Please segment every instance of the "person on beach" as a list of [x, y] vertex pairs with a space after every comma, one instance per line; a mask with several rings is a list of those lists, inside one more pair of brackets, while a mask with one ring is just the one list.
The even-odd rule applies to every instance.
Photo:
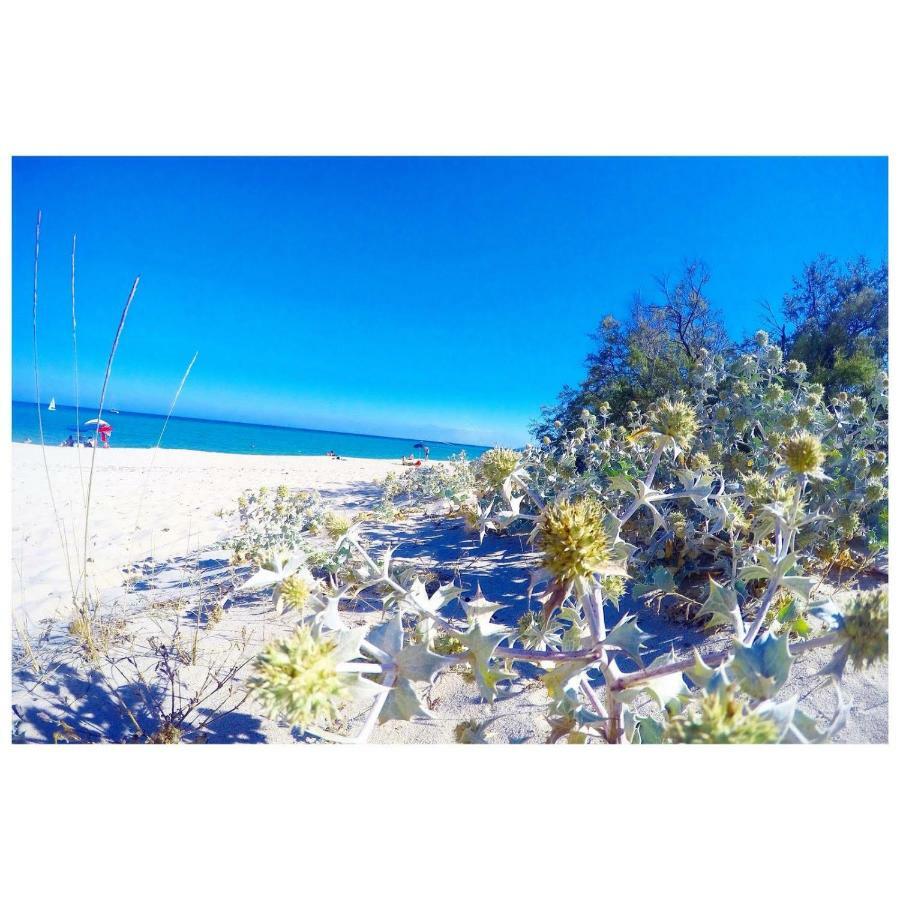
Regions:
[[430, 449], [427, 445], [423, 449], [424, 455], [424, 459], [427, 461], [429, 457]]

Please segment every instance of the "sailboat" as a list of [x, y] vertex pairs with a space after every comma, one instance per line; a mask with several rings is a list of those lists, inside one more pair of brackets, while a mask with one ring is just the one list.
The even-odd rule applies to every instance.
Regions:
[[49, 410], [47, 411], [55, 411], [56, 409], [55, 397], [52, 397], [47, 409]]

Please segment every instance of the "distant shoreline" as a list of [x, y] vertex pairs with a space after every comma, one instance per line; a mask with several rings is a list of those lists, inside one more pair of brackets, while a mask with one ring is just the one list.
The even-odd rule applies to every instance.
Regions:
[[[334, 455], [367, 459], [398, 459], [411, 455], [423, 459], [427, 447], [430, 459], [447, 459], [463, 451], [470, 458], [476, 458], [490, 448], [484, 445], [328, 431], [275, 425], [262, 425], [178, 416], [167, 417], [149, 413], [134, 413], [123, 410], [113, 413], [107, 410], [101, 416], [112, 426], [111, 447], [144, 449], [156, 446], [161, 437], [164, 448], [247, 455], [312, 457]], [[93, 434], [95, 428], [84, 424], [97, 415], [94, 407], [75, 407], [58, 404], [52, 411], [41, 405], [40, 421], [36, 404], [13, 401], [11, 439], [15, 442], [40, 444], [42, 431], [45, 446], [59, 446], [72, 438], [84, 440]]]
[[[451, 441], [419, 437], [399, 436], [305, 427], [301, 426], [282, 425], [179, 415], [173, 414], [169, 417], [170, 421], [176, 421], [253, 428], [273, 429], [325, 435], [332, 435], [412, 442], [422, 442], [437, 446], [461, 446], [489, 450], [492, 445], [482, 445], [461, 441]], [[165, 413], [154, 413], [120, 409], [113, 410], [107, 406], [103, 414], [135, 416], [149, 418], [166, 419]], [[77, 407], [67, 404], [57, 404], [55, 412], [66, 410], [78, 411], [82, 414], [90, 414], [97, 411], [94, 405], [81, 405]], [[13, 406], [20, 406], [34, 408], [36, 404], [32, 401], [11, 400]], [[46, 410], [47, 401], [42, 403], [42, 410]]]

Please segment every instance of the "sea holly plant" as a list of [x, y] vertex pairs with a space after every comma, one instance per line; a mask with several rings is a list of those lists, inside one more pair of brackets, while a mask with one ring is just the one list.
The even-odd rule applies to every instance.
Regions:
[[[827, 740], [842, 726], [849, 705], [840, 684], [847, 665], [865, 667], [887, 656], [887, 590], [868, 591], [840, 604], [816, 592], [828, 542], [858, 538], [860, 529], [842, 524], [849, 509], [861, 523], [877, 518], [884, 473], [878, 468], [886, 441], [881, 399], [847, 398], [825, 407], [818, 392], [785, 367], [765, 342], [757, 354], [730, 367], [711, 359], [699, 370], [695, 394], [662, 399], [649, 410], [634, 410], [628, 426], [609, 426], [601, 414], [586, 410], [580, 427], [520, 453], [496, 453], [471, 467], [483, 533], [521, 526], [539, 557], [516, 628], [496, 620], [503, 607], [480, 594], [457, 603], [461, 589], [451, 583], [429, 593], [418, 578], [403, 576], [389, 547], [377, 560], [353, 527], [336, 543], [359, 567], [354, 585], [320, 585], [317, 603], [303, 610], [297, 648], [276, 647], [260, 656], [252, 685], [270, 713], [335, 740], [365, 740], [380, 721], [431, 717], [424, 692], [444, 668], [467, 668], [485, 703], [496, 703], [537, 672], [548, 697], [545, 711], [552, 741], [627, 743], [809, 743]], [[654, 655], [638, 611], [619, 611], [626, 595], [632, 599], [679, 596], [691, 607], [691, 624], [724, 631], [725, 646], [705, 655], [676, 651]], [[821, 676], [836, 694], [836, 715], [823, 728], [799, 709], [797, 696], [785, 696], [796, 657], [826, 647], [831, 657]], [[362, 593], [383, 605], [387, 619], [364, 636], [343, 644], [339, 603]], [[362, 728], [352, 735], [333, 730], [343, 704], [359, 703], [359, 692], [372, 691]], [[720, 413], [726, 386], [740, 402]]]

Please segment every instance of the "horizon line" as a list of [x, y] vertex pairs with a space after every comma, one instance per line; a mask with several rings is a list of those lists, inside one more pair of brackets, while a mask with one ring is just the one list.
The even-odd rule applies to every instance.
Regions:
[[[392, 440], [429, 442], [430, 444], [464, 446], [487, 450], [491, 449], [493, 445], [412, 437], [306, 427], [210, 418], [194, 416], [177, 415], [173, 413], [167, 418], [218, 424], [226, 424], [250, 427], [257, 427], [360, 437], [378, 438]], [[134, 415], [161, 418], [166, 418], [166, 414], [131, 410], [117, 410], [114, 414], [124, 413]], [[91, 410], [96, 409], [101, 412], [99, 408], [92, 405], [80, 405], [76, 407], [68, 403], [58, 404], [68, 409]], [[41, 406], [45, 401], [19, 400], [13, 398], [12, 403], [30, 406]], [[111, 412], [113, 408], [108, 406], [102, 411]]]

